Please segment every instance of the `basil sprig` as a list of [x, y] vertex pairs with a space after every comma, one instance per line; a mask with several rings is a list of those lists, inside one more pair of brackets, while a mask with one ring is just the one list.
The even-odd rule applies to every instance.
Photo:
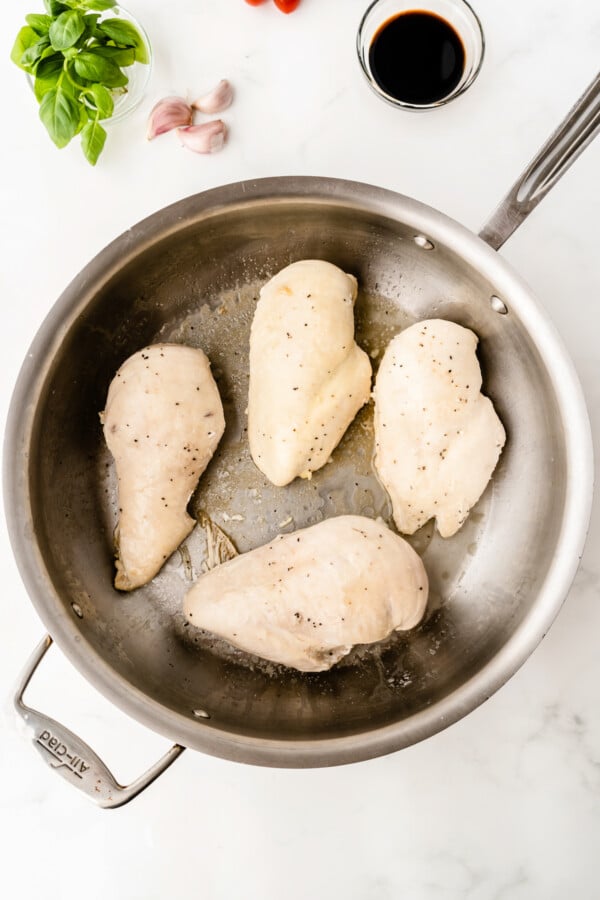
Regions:
[[126, 92], [129, 76], [122, 70], [136, 63], [149, 63], [147, 48], [140, 34], [133, 24], [121, 18], [102, 18], [100, 14], [116, 6], [116, 0], [43, 0], [47, 13], [26, 15], [26, 25], [20, 29], [11, 52], [11, 60], [32, 77], [35, 96], [40, 105], [39, 116], [55, 145], [60, 148], [66, 146], [77, 134], [81, 134], [81, 146], [88, 161], [94, 166], [104, 146], [107, 134], [100, 121], [113, 116], [115, 94]]

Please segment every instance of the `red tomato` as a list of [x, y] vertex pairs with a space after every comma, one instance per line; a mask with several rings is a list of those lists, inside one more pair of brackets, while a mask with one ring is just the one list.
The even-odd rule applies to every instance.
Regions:
[[298, 6], [301, 0], [274, 0], [275, 4], [279, 10], [287, 14], [292, 13]]

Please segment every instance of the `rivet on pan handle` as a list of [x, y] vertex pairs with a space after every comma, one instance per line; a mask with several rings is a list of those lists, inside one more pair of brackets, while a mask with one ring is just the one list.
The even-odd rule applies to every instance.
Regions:
[[560, 178], [595, 136], [600, 128], [600, 72], [585, 92], [571, 109], [562, 123], [543, 146], [493, 213], [478, 235], [495, 249], [499, 249]]
[[15, 697], [15, 708], [28, 727], [33, 744], [47, 764], [70, 783], [89, 796], [95, 803], [103, 808], [115, 808], [123, 805], [138, 795], [170, 766], [185, 748], [176, 744], [159, 760], [139, 778], [127, 786], [120, 785], [103, 762], [83, 740], [57, 721], [27, 706], [23, 701], [23, 695], [34, 673], [52, 642], [52, 638], [48, 634], [36, 648], [25, 667]]

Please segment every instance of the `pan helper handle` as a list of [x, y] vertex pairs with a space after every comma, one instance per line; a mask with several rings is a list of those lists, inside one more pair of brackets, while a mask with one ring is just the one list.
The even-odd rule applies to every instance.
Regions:
[[496, 209], [478, 235], [493, 248], [498, 250], [560, 178], [596, 135], [600, 127], [600, 72], [585, 92], [571, 109], [562, 123], [544, 145]]
[[37, 647], [25, 667], [14, 700], [16, 710], [28, 727], [33, 745], [48, 765], [69, 782], [87, 795], [99, 806], [107, 809], [122, 806], [138, 795], [170, 766], [185, 748], [176, 744], [146, 772], [128, 786], [121, 786], [103, 762], [83, 740], [57, 721], [27, 706], [23, 701], [23, 695], [34, 673], [52, 642], [52, 638], [48, 634]]

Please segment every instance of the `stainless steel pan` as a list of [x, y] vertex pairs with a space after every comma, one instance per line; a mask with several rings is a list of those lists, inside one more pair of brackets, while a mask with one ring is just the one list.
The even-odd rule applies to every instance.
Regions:
[[[51, 639], [39, 646], [24, 674], [16, 702], [45, 761], [104, 806], [118, 806], [139, 792], [186, 746], [234, 760], [274, 766], [322, 766], [360, 760], [402, 748], [441, 730], [483, 702], [521, 665], [547, 631], [569, 589], [584, 542], [592, 493], [592, 453], [588, 420], [579, 384], [562, 344], [528, 287], [492, 248], [498, 248], [594, 135], [600, 122], [600, 79], [596, 79], [478, 237], [437, 211], [405, 197], [363, 184], [316, 178], [283, 178], [239, 183], [197, 195], [162, 210], [131, 229], [99, 254], [66, 289], [37, 334], [15, 388], [6, 436], [4, 477], [7, 515], [14, 549], [26, 587], [51, 636], [89, 681], [128, 713], [178, 744], [137, 783], [123, 789], [89, 748], [63, 726], [26, 707], [21, 694]], [[357, 307], [357, 337], [376, 359], [390, 337], [408, 322], [434, 315], [456, 320], [478, 333], [485, 387], [507, 428], [508, 442], [491, 485], [459, 534], [445, 542], [426, 528], [414, 538], [431, 577], [431, 601], [425, 623], [416, 630], [321, 674], [303, 675], [238, 656], [185, 627], [179, 605], [202, 555], [202, 535], [197, 531], [153, 583], [125, 597], [112, 588], [115, 501], [110, 464], [98, 420], [113, 373], [128, 354], [159, 338], [201, 345], [209, 353], [225, 405], [228, 431], [191, 504], [196, 513], [203, 509], [245, 551], [287, 528], [301, 527], [327, 515], [355, 512], [389, 517], [388, 501], [371, 472], [371, 409], [363, 411], [334, 455], [336, 460], [312, 479], [281, 490], [270, 487], [250, 462], [245, 435], [248, 331], [258, 286], [283, 265], [303, 257], [323, 257], [356, 274], [362, 291]]]

